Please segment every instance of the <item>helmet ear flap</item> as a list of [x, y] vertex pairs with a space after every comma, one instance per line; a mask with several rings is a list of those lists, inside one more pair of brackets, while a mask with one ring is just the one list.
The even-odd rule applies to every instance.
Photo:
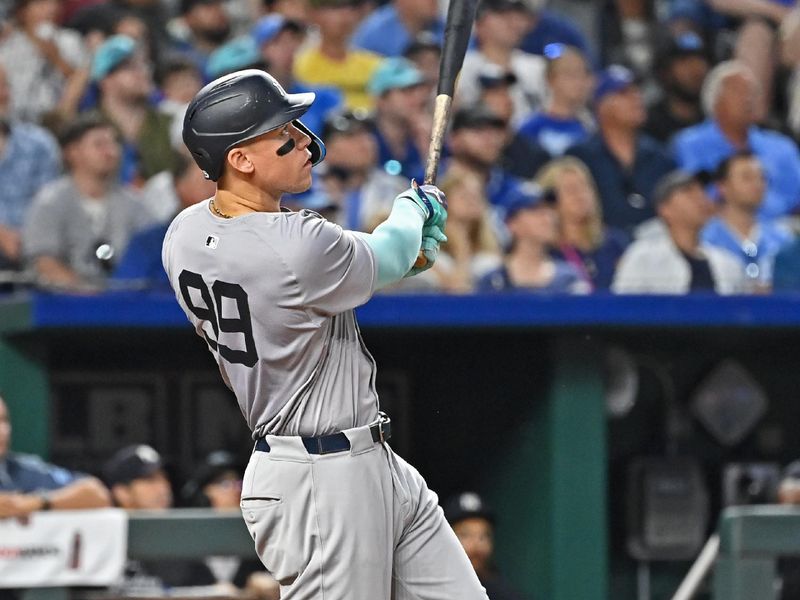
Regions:
[[311, 153], [311, 157], [312, 165], [316, 165], [323, 160], [326, 154], [326, 150], [324, 144], [321, 139], [308, 128], [299, 120], [295, 119], [292, 124], [305, 134], [309, 136], [311, 140], [308, 148]]
[[213, 168], [213, 163], [210, 155], [204, 148], [199, 148], [192, 151], [195, 156], [196, 161], [200, 167], [206, 179], [216, 181], [219, 177], [221, 173], [213, 173], [209, 171]]

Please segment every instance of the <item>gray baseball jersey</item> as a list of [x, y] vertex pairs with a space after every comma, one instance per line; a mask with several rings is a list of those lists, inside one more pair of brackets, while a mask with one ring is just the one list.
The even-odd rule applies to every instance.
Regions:
[[270, 213], [259, 212], [229, 220], [213, 215], [206, 200], [178, 214], [165, 236], [162, 259], [178, 301], [199, 335], [206, 340], [226, 383], [234, 392], [248, 424], [257, 438], [267, 434], [317, 436], [368, 424], [378, 417], [378, 400], [375, 388], [375, 363], [362, 341], [352, 308], [367, 302], [374, 290], [377, 269], [375, 257], [364, 240], [310, 211]]

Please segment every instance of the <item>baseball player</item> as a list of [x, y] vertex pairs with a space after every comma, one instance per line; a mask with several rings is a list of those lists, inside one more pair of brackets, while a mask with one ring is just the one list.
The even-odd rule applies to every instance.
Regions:
[[[324, 145], [299, 119], [315, 99], [313, 93], [287, 94], [270, 74], [245, 69], [206, 85], [189, 104], [184, 123], [184, 140], [201, 169], [218, 184], [215, 196], [178, 214], [166, 234], [162, 259], [179, 303], [217, 361], [223, 379], [234, 392], [256, 442], [244, 478], [240, 507], [262, 562], [280, 583], [283, 600], [487, 600], [486, 594], [423, 477], [389, 448], [390, 420], [380, 412], [375, 386], [376, 366], [359, 333], [353, 309], [369, 300], [375, 291], [431, 266], [436, 258], [447, 215], [445, 198], [435, 186], [412, 186], [395, 199], [390, 216], [370, 234], [346, 231], [310, 211], [289, 212], [280, 207], [281, 194], [302, 192], [311, 186], [311, 168], [324, 158]], [[421, 248], [428, 261], [424, 267], [412, 267]]]

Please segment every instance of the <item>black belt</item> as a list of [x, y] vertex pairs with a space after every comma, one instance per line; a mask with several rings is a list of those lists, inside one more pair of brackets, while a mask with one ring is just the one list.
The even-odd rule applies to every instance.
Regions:
[[[350, 442], [346, 435], [342, 432], [316, 437], [302, 437], [301, 439], [304, 446], [309, 454], [323, 455], [350, 450], [351, 446]], [[387, 416], [382, 415], [381, 420], [368, 426], [374, 443], [382, 443], [391, 438], [391, 421]], [[270, 447], [265, 438], [263, 437], [256, 440], [255, 451], [270, 452]]]

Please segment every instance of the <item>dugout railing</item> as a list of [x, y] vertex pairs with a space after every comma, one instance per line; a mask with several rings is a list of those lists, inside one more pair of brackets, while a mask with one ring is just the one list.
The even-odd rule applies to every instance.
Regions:
[[773, 600], [779, 597], [779, 581], [777, 563], [780, 556], [800, 556], [800, 508], [774, 505], [730, 507], [724, 510], [720, 518], [719, 532], [720, 538], [719, 555], [716, 562], [713, 579], [713, 600]]

